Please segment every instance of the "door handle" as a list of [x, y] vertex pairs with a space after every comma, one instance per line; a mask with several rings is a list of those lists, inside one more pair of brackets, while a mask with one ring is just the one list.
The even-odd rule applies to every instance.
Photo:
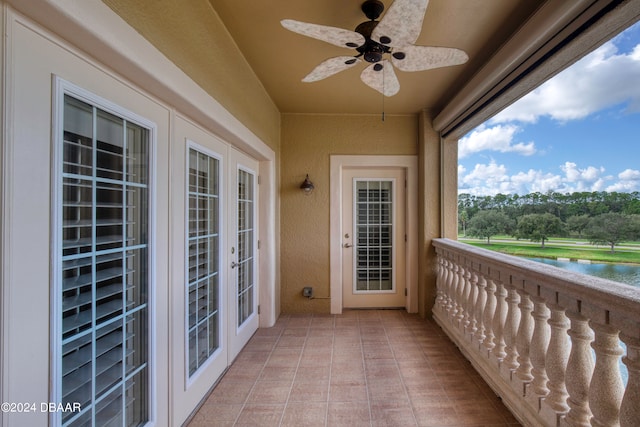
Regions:
[[353, 246], [352, 244], [348, 243], [344, 243], [343, 246], [345, 248], [349, 248]]
[[237, 267], [239, 264], [234, 261], [232, 261], [231, 266], [232, 269]]

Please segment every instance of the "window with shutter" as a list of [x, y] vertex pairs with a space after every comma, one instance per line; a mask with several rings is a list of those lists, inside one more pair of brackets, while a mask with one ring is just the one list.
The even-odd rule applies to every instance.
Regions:
[[220, 346], [219, 338], [221, 321], [219, 308], [220, 294], [219, 280], [220, 210], [219, 194], [220, 168], [220, 160], [190, 146], [188, 160], [188, 243], [187, 279], [188, 345], [189, 376], [193, 375], [215, 352]]
[[57, 270], [55, 290], [54, 352], [56, 359], [53, 371], [54, 396], [63, 404], [80, 403], [81, 412], [63, 412], [55, 423], [67, 426], [138, 426], [149, 421], [150, 395], [150, 336], [150, 241], [149, 177], [150, 173], [150, 130], [120, 114], [66, 93], [62, 105], [62, 135], [57, 140], [56, 150], [58, 186], [56, 193], [59, 219], [55, 236]]

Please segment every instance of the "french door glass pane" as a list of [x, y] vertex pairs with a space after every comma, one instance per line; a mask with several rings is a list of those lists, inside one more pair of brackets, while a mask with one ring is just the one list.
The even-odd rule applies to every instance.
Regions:
[[355, 291], [360, 292], [377, 292], [393, 290], [392, 272], [393, 268], [392, 257], [393, 249], [392, 245], [393, 225], [392, 210], [393, 192], [393, 181], [356, 180], [355, 215], [356, 244], [355, 259]]
[[219, 293], [219, 223], [220, 219], [219, 204], [219, 160], [190, 147], [189, 151], [188, 204], [188, 258], [187, 287], [188, 321], [187, 325], [189, 373], [190, 376], [198, 370], [220, 346], [219, 336], [220, 320]]
[[253, 314], [254, 308], [254, 249], [253, 245], [254, 239], [254, 175], [242, 170], [238, 170], [238, 191], [237, 214], [238, 221], [237, 236], [238, 254], [237, 277], [237, 305], [238, 321], [237, 325], [240, 326]]
[[63, 404], [80, 403], [81, 412], [65, 412], [61, 418], [62, 426], [142, 425], [148, 420], [149, 392], [149, 326], [148, 322], [149, 284], [149, 213], [148, 188], [149, 130], [68, 95], [64, 95], [62, 164], [58, 165], [62, 172], [61, 229], [61, 275], [58, 290], [61, 304], [57, 309], [61, 326], [57, 340], [59, 359], [59, 377], [55, 379]]

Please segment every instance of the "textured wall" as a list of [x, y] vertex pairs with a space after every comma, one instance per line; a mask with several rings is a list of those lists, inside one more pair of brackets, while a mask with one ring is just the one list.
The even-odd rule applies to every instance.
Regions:
[[[329, 176], [330, 154], [351, 155], [416, 155], [418, 151], [418, 116], [387, 116], [383, 123], [380, 116], [308, 115], [284, 114], [282, 119], [281, 166], [281, 305], [283, 313], [309, 312], [330, 313], [330, 299], [309, 299], [302, 296], [302, 287], [312, 286], [316, 297], [329, 297], [329, 224]], [[306, 197], [299, 188], [307, 173], [315, 186], [314, 192]]]
[[185, 7], [182, 1], [137, 0], [102, 0], [105, 4], [113, 10], [175, 64], [277, 153], [280, 139], [280, 113], [254, 72], [249, 66], [209, 2], [205, 0], [189, 0], [189, 7]]

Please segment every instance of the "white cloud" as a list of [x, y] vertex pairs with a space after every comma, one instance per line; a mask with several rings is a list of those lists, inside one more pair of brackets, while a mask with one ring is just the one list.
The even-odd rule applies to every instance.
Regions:
[[627, 169], [622, 172], [618, 174], [618, 181], [611, 185], [606, 188], [606, 191], [629, 192], [640, 191], [640, 170]]
[[550, 191], [564, 193], [587, 191], [610, 191], [627, 192], [640, 191], [640, 170], [626, 170], [615, 177], [608, 175], [603, 167], [588, 166], [582, 169], [572, 162], [566, 162], [558, 167], [561, 173], [554, 173], [531, 169], [510, 175], [506, 166], [497, 164], [492, 160], [489, 164], [476, 164], [472, 171], [467, 173], [465, 167], [459, 167], [459, 192], [477, 195], [494, 195], [498, 193], [523, 195], [534, 192], [546, 193]]
[[502, 123], [516, 121], [534, 123], [542, 116], [548, 116], [561, 122], [583, 118], [593, 113], [618, 104], [627, 103], [627, 111], [640, 111], [640, 45], [628, 54], [618, 54], [614, 41], [609, 41], [602, 46], [515, 103], [491, 119], [490, 123]]
[[592, 184], [600, 180], [602, 175], [605, 171], [604, 167], [597, 168], [592, 166], [582, 169], [578, 168], [575, 163], [566, 161], [565, 164], [560, 166], [560, 168], [565, 174], [566, 180], [571, 183], [588, 184]]
[[524, 143], [522, 142], [514, 143], [514, 137], [521, 129], [515, 125], [510, 124], [508, 125], [499, 125], [488, 127], [481, 125], [459, 141], [459, 150], [458, 154], [459, 158], [463, 158], [473, 153], [484, 151], [512, 152], [518, 154], [525, 155], [532, 155], [537, 151], [533, 142]]
[[618, 176], [619, 179], [623, 180], [640, 181], [640, 171], [638, 170], [626, 169], [625, 171], [621, 172]]

